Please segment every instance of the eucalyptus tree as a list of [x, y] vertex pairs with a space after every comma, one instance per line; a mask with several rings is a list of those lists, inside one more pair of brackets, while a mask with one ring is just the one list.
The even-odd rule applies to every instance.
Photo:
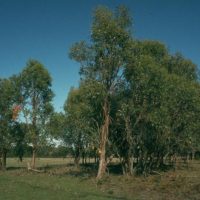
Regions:
[[86, 119], [87, 107], [82, 100], [82, 96], [80, 94], [80, 90], [78, 89], [71, 89], [64, 107], [66, 114], [66, 123], [67, 127], [64, 135], [64, 139], [65, 143], [73, 149], [74, 149], [74, 155], [75, 159], [74, 162], [77, 167], [78, 167], [81, 156], [83, 152], [84, 146], [86, 142], [86, 133], [87, 123]]
[[92, 79], [98, 82], [103, 86], [104, 90], [103, 94], [105, 95], [102, 102], [101, 111], [103, 117], [103, 121], [100, 128], [101, 132], [100, 133], [99, 147], [100, 157], [99, 167], [98, 171], [97, 178], [101, 178], [105, 174], [106, 170], [106, 147], [110, 130], [110, 110], [112, 106], [111, 99], [112, 96], [115, 92], [115, 87], [119, 80], [122, 71], [125, 64], [125, 58], [126, 54], [125, 51], [131, 39], [131, 19], [127, 10], [125, 7], [121, 7], [117, 8], [115, 12], [110, 11], [107, 7], [98, 7], [94, 13], [92, 28], [91, 33], [91, 43], [81, 42], [77, 43], [71, 48], [70, 57], [77, 61], [81, 64], [81, 68], [80, 72], [83, 79]]
[[176, 75], [172, 75], [168, 77], [168, 81], [169, 85], [167, 93], [166, 100], [167, 105], [166, 106], [168, 110], [168, 114], [170, 121], [170, 149], [172, 155], [183, 155], [185, 156], [190, 153], [194, 152], [196, 148], [197, 151], [197, 143], [199, 136], [199, 120], [200, 108], [199, 87], [199, 83], [186, 80], [185, 78]]
[[14, 76], [13, 77], [6, 79], [0, 79], [0, 128], [0, 151], [2, 159], [1, 163], [2, 167], [2, 169], [6, 169], [6, 156], [9, 149], [12, 143], [14, 143], [16, 138], [12, 136], [13, 127], [14, 123], [13, 116], [13, 110], [18, 103], [19, 101], [19, 95], [17, 87], [17, 78], [18, 77]]
[[[160, 54], [158, 48], [153, 58], [153, 52], [152, 55], [147, 54], [147, 50], [140, 51], [141, 47], [137, 45], [137, 49], [131, 49], [131, 52], [137, 52], [137, 54], [133, 53], [128, 59], [126, 68], [124, 74], [126, 81], [125, 90], [124, 88], [125, 94], [124, 96], [125, 100], [124, 102], [122, 97], [122, 103], [119, 110], [119, 115], [123, 119], [125, 130], [124, 134], [125, 134], [127, 138], [126, 140], [129, 145], [129, 153], [125, 152], [126, 157], [125, 162], [129, 174], [133, 174], [133, 168], [132, 160], [130, 163], [130, 158], [133, 157], [137, 158], [137, 163], [134, 170], [142, 172], [148, 169], [152, 164], [156, 162], [153, 158], [159, 158], [159, 153], [161, 153], [161, 138], [166, 136], [165, 135], [166, 128], [165, 124], [167, 124], [167, 116], [165, 108], [163, 105], [167, 85], [165, 79], [167, 75], [167, 71], [161, 67], [160, 60], [158, 63], [159, 57], [163, 54]], [[149, 161], [147, 167], [147, 159]]]
[[23, 101], [23, 113], [27, 128], [27, 136], [32, 147], [32, 162], [31, 164], [34, 169], [35, 167], [35, 163], [36, 153], [41, 141], [41, 140], [45, 138], [45, 123], [49, 120], [49, 116], [53, 109], [51, 102], [53, 97], [53, 93], [51, 89], [51, 84], [52, 80], [50, 75], [46, 68], [38, 61], [34, 60], [29, 60], [26, 66], [20, 75], [21, 81], [21, 94]]
[[167, 94], [166, 98], [168, 103], [168, 112], [171, 121], [170, 126], [171, 131], [172, 135], [171, 144], [171, 148], [172, 154], [180, 154], [184, 155], [193, 152], [193, 154], [198, 145], [197, 145], [196, 141], [198, 140], [199, 136], [199, 90], [198, 70], [196, 65], [190, 60], [183, 57], [179, 52], [174, 55], [170, 55], [163, 60], [163, 65], [167, 70], [169, 74], [168, 81], [169, 85]]
[[74, 149], [75, 162], [76, 166], [78, 166], [81, 156], [83, 157], [91, 151], [95, 155], [95, 151], [98, 147], [98, 139], [99, 135], [97, 134], [99, 131], [102, 118], [99, 114], [100, 103], [101, 93], [101, 89], [100, 85], [92, 81], [92, 84], [89, 80], [89, 82], [82, 82], [79, 88], [72, 88], [69, 94], [64, 106], [66, 121], [65, 131], [63, 137], [64, 140], [67, 145]]
[[13, 105], [12, 98], [12, 93], [15, 91], [13, 91], [9, 80], [7, 80], [3, 79], [5, 80], [0, 80], [0, 91], [1, 95], [0, 100], [0, 151], [2, 159], [2, 160], [0, 163], [1, 166], [2, 164], [2, 169], [5, 169], [6, 167], [6, 154], [8, 150], [8, 146], [10, 145], [10, 141], [9, 137], [10, 137], [9, 123], [11, 123], [12, 115], [12, 103]]
[[[190, 61], [178, 55], [171, 56], [163, 44], [155, 41], [134, 41], [130, 46], [127, 60], [127, 64], [124, 72], [125, 82], [121, 101], [118, 112], [118, 117], [120, 121], [117, 134], [119, 135], [119, 131], [125, 133], [120, 137], [123, 142], [121, 148], [121, 152], [124, 157], [124, 163], [127, 168], [127, 173], [132, 174], [132, 162], [130, 162], [131, 155], [138, 159], [135, 168], [139, 173], [148, 172], [153, 168], [163, 166], [163, 160], [165, 156], [180, 152], [187, 146], [188, 149], [193, 147], [190, 143], [191, 138], [197, 138], [193, 135], [198, 132], [197, 128], [199, 119], [198, 115], [199, 111], [198, 82], [195, 83], [196, 79], [196, 66]], [[125, 143], [127, 148], [123, 149]], [[188, 135], [190, 135], [190, 140], [188, 139]], [[176, 118], [172, 118], [175, 114]]]

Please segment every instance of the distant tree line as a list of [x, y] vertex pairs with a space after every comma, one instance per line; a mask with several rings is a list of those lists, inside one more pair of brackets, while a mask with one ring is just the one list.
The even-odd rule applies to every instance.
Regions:
[[[27, 66], [19, 76], [14, 76], [8, 79], [0, 79], [0, 140], [1, 166], [5, 168], [6, 155], [11, 147], [16, 149], [17, 154], [22, 158], [25, 145], [31, 147], [32, 157], [32, 167], [35, 168], [35, 156], [44, 147], [51, 149], [48, 145], [50, 139], [56, 139], [66, 145], [66, 151], [60, 146], [60, 151], [64, 154], [73, 155], [76, 167], [83, 160], [88, 157], [94, 158], [98, 165], [97, 178], [102, 178], [105, 174], [110, 159], [114, 157], [119, 159], [124, 174], [146, 174], [163, 167], [167, 164], [175, 165], [177, 157], [193, 158], [196, 152], [200, 151], [200, 86], [197, 66], [192, 62], [179, 53], [171, 54], [164, 44], [158, 41], [136, 40], [132, 34], [132, 19], [126, 7], [120, 6], [114, 12], [105, 7], [99, 7], [94, 11], [91, 33], [91, 40], [87, 42], [83, 41], [75, 43], [70, 50], [69, 57], [80, 63], [80, 85], [76, 88], [71, 88], [64, 106], [64, 112], [58, 113], [53, 111], [51, 102], [53, 95], [51, 88], [51, 78], [47, 70], [37, 61], [29, 60]], [[21, 116], [16, 119], [15, 112], [19, 111], [15, 106], [20, 106], [19, 112]], [[13, 117], [13, 107], [14, 109], [14, 120]]]

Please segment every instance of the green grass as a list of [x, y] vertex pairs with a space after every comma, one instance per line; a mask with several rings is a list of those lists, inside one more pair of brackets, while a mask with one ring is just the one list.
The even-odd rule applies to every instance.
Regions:
[[25, 159], [23, 163], [18, 163], [16, 159], [8, 159], [8, 170], [5, 172], [0, 172], [0, 200], [40, 200], [38, 199], [47, 200], [74, 200], [78, 199], [89, 200], [115, 200], [119, 199], [130, 200], [150, 199], [155, 200], [200, 200], [200, 162], [195, 161], [195, 162], [189, 165], [189, 169], [183, 168], [179, 168], [175, 173], [174, 171], [162, 172], [161, 175], [153, 175], [146, 177], [128, 177], [120, 175], [116, 175], [112, 174], [101, 181], [97, 182], [95, 178], [95, 173], [85, 168], [79, 169], [75, 169], [73, 166], [69, 165], [70, 161], [69, 159], [42, 159], [37, 160], [37, 166], [45, 169], [45, 173], [28, 172], [25, 167], [26, 163], [29, 159]]
[[[73, 159], [67, 158], [37, 158], [36, 161], [37, 168], [38, 167], [52, 166], [59, 165], [65, 165], [69, 163], [73, 163]], [[20, 168], [23, 167], [27, 167], [27, 162], [31, 162], [31, 158], [24, 158], [22, 162], [18, 161], [20, 160], [16, 158], [8, 158], [7, 161], [7, 165], [8, 169], [10, 167]]]
[[49, 176], [45, 174], [41, 175], [28, 173], [30, 174], [24, 173], [15, 174], [8, 172], [4, 173], [6, 174], [1, 174], [0, 185], [0, 200], [12, 200], [10, 199], [18, 200], [35, 200], [39, 199], [46, 200], [44, 199], [52, 200], [73, 199], [71, 200], [80, 199], [88, 200], [96, 199], [100, 200], [107, 199], [117, 199], [113, 196], [112, 198], [109, 194], [99, 192], [93, 183], [89, 181], [82, 181], [78, 178], [67, 177], [63, 177]]

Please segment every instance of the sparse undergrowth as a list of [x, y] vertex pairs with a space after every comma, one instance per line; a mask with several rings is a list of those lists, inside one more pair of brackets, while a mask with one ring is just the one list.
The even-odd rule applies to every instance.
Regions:
[[91, 168], [83, 167], [76, 169], [70, 163], [66, 164], [66, 160], [58, 159], [40, 159], [38, 165], [42, 168], [46, 168], [44, 173], [27, 172], [26, 168], [21, 167], [25, 165], [25, 161], [17, 168], [11, 167], [17, 161], [9, 158], [8, 163], [9, 169], [5, 172], [0, 172], [0, 200], [8, 200], [13, 199], [17, 200], [30, 199], [49, 199], [47, 200], [56, 199], [60, 200], [65, 199], [89, 199], [93, 200], [100, 199], [125, 199], [129, 200], [139, 199], [137, 200], [144, 199], [161, 200], [159, 199], [181, 200], [185, 199], [192, 200], [198, 200], [200, 196], [200, 161], [194, 161], [190, 164], [188, 169], [184, 168], [180, 168], [176, 171], [161, 172], [160, 175], [151, 175], [147, 177], [131, 177], [111, 174], [100, 181], [96, 181], [95, 174]]

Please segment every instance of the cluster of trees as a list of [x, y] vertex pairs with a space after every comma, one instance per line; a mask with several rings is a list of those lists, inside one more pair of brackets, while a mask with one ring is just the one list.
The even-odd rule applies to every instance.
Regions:
[[[160, 168], [165, 164], [167, 159], [173, 160], [177, 156], [186, 156], [200, 150], [199, 132], [200, 120], [200, 85], [196, 65], [178, 53], [171, 55], [165, 45], [157, 41], [140, 41], [133, 38], [132, 33], [132, 20], [127, 9], [121, 5], [113, 12], [105, 7], [98, 7], [94, 13], [90, 42], [81, 41], [74, 44], [70, 50], [70, 57], [80, 63], [80, 84], [78, 88], [72, 88], [64, 105], [64, 113], [54, 113], [51, 103], [53, 94], [50, 88], [51, 84], [51, 79], [46, 69], [38, 61], [30, 61], [27, 66], [19, 76], [0, 80], [0, 152], [2, 156], [2, 166], [5, 166], [5, 158], [10, 146], [14, 145], [19, 153], [23, 151], [23, 145], [32, 145], [32, 167], [35, 167], [35, 154], [38, 148], [48, 142], [50, 136], [63, 142], [75, 158], [75, 164], [78, 165], [81, 157], [91, 156], [98, 160], [98, 169], [97, 178], [102, 178], [106, 171], [107, 165], [111, 157], [118, 157], [120, 161], [125, 174], [142, 173], [149, 173], [153, 170]], [[21, 123], [12, 119], [13, 106], [20, 105], [23, 119]]]
[[163, 166], [167, 158], [172, 159], [177, 156], [193, 154], [199, 149], [200, 103], [200, 88], [197, 70], [197, 66], [189, 60], [184, 58], [180, 53], [171, 55], [165, 45], [157, 41], [139, 41], [134, 39], [131, 33], [131, 17], [125, 7], [118, 7], [114, 13], [105, 7], [100, 7], [95, 10], [92, 27], [91, 40], [89, 43], [82, 41], [77, 43], [71, 48], [70, 57], [80, 63], [81, 67], [80, 71], [81, 79], [79, 88], [72, 88], [65, 105], [65, 110], [67, 119], [68, 133], [65, 135], [69, 136], [77, 152], [77, 157], [86, 149], [91, 148], [98, 149], [99, 157], [99, 165], [97, 178], [101, 178], [105, 173], [107, 164], [110, 156], [113, 155], [120, 158], [124, 173], [128, 174], [139, 173], [148, 173]]
[[13, 76], [7, 79], [0, 79], [0, 128], [0, 168], [5, 169], [6, 167], [6, 157], [9, 150], [14, 149], [19, 158], [22, 159], [24, 152], [27, 146], [31, 146], [32, 152], [32, 167], [35, 168], [35, 162], [36, 152], [39, 146], [43, 145], [45, 143], [46, 133], [47, 133], [45, 125], [49, 119], [50, 115], [53, 111], [53, 107], [51, 103], [52, 98], [53, 94], [51, 90], [51, 78], [48, 72], [41, 63], [35, 60], [30, 60], [27, 65], [22, 72], [18, 75]]

